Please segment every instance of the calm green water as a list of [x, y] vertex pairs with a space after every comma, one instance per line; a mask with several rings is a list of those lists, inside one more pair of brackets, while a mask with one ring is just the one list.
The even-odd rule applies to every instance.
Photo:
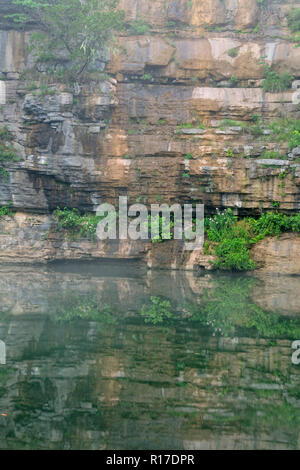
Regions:
[[94, 264], [67, 263], [46, 267], [0, 267], [0, 449], [149, 449], [153, 450], [232, 449], [300, 449], [300, 365], [293, 365], [291, 343], [300, 338], [300, 277], [227, 275], [210, 275], [197, 276], [192, 273], [168, 272], [146, 272], [141, 267], [126, 263]]

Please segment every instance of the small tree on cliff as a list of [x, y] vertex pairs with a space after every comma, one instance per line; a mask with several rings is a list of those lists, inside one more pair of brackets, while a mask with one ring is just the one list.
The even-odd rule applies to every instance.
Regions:
[[14, 0], [15, 4], [21, 7], [21, 12], [9, 16], [16, 22], [23, 25], [32, 24], [38, 25], [41, 31], [31, 34], [31, 47], [38, 62], [48, 63], [50, 69], [56, 70], [58, 63], [67, 61], [74, 78], [78, 79], [88, 68], [114, 40], [114, 33], [121, 28], [123, 24], [124, 12], [118, 9], [119, 0]]

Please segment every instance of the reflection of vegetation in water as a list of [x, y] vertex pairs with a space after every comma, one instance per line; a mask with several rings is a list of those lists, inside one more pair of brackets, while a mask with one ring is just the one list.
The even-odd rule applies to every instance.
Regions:
[[103, 327], [115, 324], [116, 323], [116, 319], [113, 313], [112, 307], [106, 304], [100, 305], [95, 293], [89, 293], [88, 295], [78, 294], [70, 291], [60, 297], [59, 304], [54, 307], [50, 308], [50, 312], [52, 319], [56, 322], [71, 322], [80, 319], [99, 322]]
[[169, 320], [173, 318], [172, 312], [170, 311], [171, 305], [170, 301], [162, 299], [158, 297], [151, 296], [150, 298], [151, 304], [144, 305], [142, 308], [141, 313], [144, 318], [145, 323], [160, 324], [164, 323]]
[[[0, 385], [1, 383], [1, 382], [5, 380], [8, 376], [10, 371], [11, 371], [11, 368], [6, 367], [4, 368], [0, 367]], [[1, 397], [1, 392], [0, 395]]]
[[[260, 336], [265, 337], [289, 337], [291, 338], [300, 337], [300, 323], [295, 319], [286, 318], [271, 312], [267, 312], [262, 309], [251, 300], [249, 296], [250, 290], [254, 289], [257, 281], [251, 277], [236, 278], [220, 277], [214, 283], [214, 288], [209, 288], [205, 289], [200, 304], [189, 302], [180, 309], [185, 311], [185, 321], [199, 322], [202, 325], [213, 329], [213, 335], [220, 335], [229, 336], [235, 334], [237, 329], [241, 328], [253, 331]], [[145, 323], [151, 323], [155, 325], [176, 324], [179, 320], [183, 320], [182, 316], [175, 315], [170, 301], [159, 297], [150, 296], [150, 303], [145, 304], [142, 309], [141, 314], [144, 317]]]
[[[255, 292], [255, 287], [257, 280], [252, 277], [217, 275], [210, 283], [201, 296], [195, 295], [194, 300], [185, 301], [184, 305], [171, 298], [171, 292], [167, 297], [149, 296], [148, 300], [145, 299], [143, 307], [137, 313], [144, 323], [168, 327], [191, 322], [196, 326], [212, 329], [212, 335], [221, 335], [228, 336], [237, 334], [244, 329], [248, 330], [246, 334], [251, 336], [255, 334], [266, 338], [278, 338], [282, 337], [294, 339], [300, 337], [300, 321], [296, 318], [284, 317], [272, 312], [265, 311], [254, 302], [250, 296], [251, 291]], [[74, 290], [60, 292], [58, 302], [57, 297], [49, 299], [49, 313], [54, 322], [69, 322], [77, 320], [96, 321], [101, 329], [110, 325], [112, 326], [117, 324], [116, 308], [111, 301], [103, 302], [99, 297], [99, 293], [92, 291], [79, 292]], [[0, 310], [0, 322], [9, 319], [9, 315]], [[127, 321], [123, 314], [122, 319]]]
[[263, 412], [264, 422], [268, 425], [273, 428], [278, 427], [285, 427], [289, 430], [293, 429], [299, 429], [300, 423], [300, 410], [296, 407], [289, 403], [285, 400], [283, 400], [280, 405], [269, 405], [265, 406]]
[[[230, 410], [228, 414], [222, 414], [217, 411], [210, 414], [208, 418], [207, 426], [214, 430], [216, 429], [216, 425], [228, 426], [230, 425], [236, 428], [252, 429], [256, 428], [261, 430], [265, 429], [267, 433], [276, 428], [281, 433], [289, 433], [289, 447], [293, 448], [297, 448], [297, 430], [300, 424], [300, 417], [299, 408], [290, 404], [283, 398], [279, 398], [280, 401], [275, 404], [264, 402], [259, 398], [259, 393], [256, 397], [252, 397], [247, 407], [240, 409], [239, 412], [234, 408]], [[233, 389], [234, 394], [238, 392]]]
[[295, 337], [300, 337], [300, 325], [299, 321], [281, 317], [277, 314], [264, 311], [249, 298], [249, 293], [251, 289], [255, 288], [256, 280], [249, 278], [236, 278], [234, 283], [231, 279], [225, 278], [220, 278], [215, 283], [215, 289], [206, 289], [203, 296], [204, 307], [189, 305], [192, 315], [191, 319], [213, 327], [215, 331], [226, 336], [231, 335], [235, 333], [236, 328], [254, 329], [260, 336], [267, 337], [278, 337], [282, 336], [294, 338]]
[[[175, 301], [174, 289], [164, 296], [152, 296], [144, 299], [144, 305], [138, 318], [128, 315], [116, 317], [117, 310], [126, 313], [126, 303], [115, 309], [112, 292], [99, 289], [79, 291], [73, 284], [71, 290], [58, 291], [56, 298], [47, 298], [51, 304], [49, 312], [57, 324], [49, 328], [47, 322], [40, 341], [36, 342], [34, 358], [28, 363], [28, 348], [15, 359], [12, 370], [0, 369], [0, 399], [9, 400], [17, 434], [6, 441], [14, 447], [49, 448], [49, 437], [43, 430], [53, 414], [48, 404], [57, 412], [56, 406], [64, 406], [64, 419], [54, 426], [63, 437], [59, 442], [50, 441], [52, 446], [76, 446], [74, 435], [82, 439], [82, 446], [99, 446], [99, 438], [97, 434], [89, 440], [83, 434], [86, 429], [97, 429], [108, 424], [114, 433], [114, 438], [108, 441], [111, 447], [122, 441], [126, 447], [133, 444], [121, 430], [131, 426], [138, 430], [148, 425], [151, 439], [160, 432], [159, 438], [163, 442], [179, 442], [188, 431], [194, 435], [204, 432], [211, 433], [211, 446], [215, 443], [214, 435], [230, 439], [239, 434], [242, 436], [239, 447], [248, 446], [250, 441], [261, 446], [297, 448], [299, 423], [299, 383], [298, 370], [292, 366], [286, 341], [280, 342], [275, 339], [279, 334], [298, 336], [299, 324], [264, 311], [254, 304], [249, 295], [255, 292], [256, 280], [252, 278], [217, 275], [208, 282], [204, 295], [192, 294], [188, 308]], [[275, 336], [271, 340], [259, 342], [251, 341], [241, 342], [241, 348], [222, 350], [221, 344], [233, 344], [207, 339], [207, 324], [223, 334], [231, 334], [241, 327], [254, 331], [264, 336]], [[90, 321], [96, 322], [99, 327], [112, 325], [93, 346], [84, 326]], [[89, 365], [88, 375], [82, 375], [83, 351], [85, 364], [98, 363], [100, 357], [105, 369], [125, 372], [119, 376], [111, 376], [108, 383], [105, 372], [99, 381], [99, 366]], [[24, 342], [30, 340], [36, 319], [19, 324], [18, 329], [24, 328]], [[65, 380], [63, 389], [70, 392], [60, 398], [60, 387], [55, 388], [57, 381]], [[167, 392], [163, 401], [155, 398], [163, 387]], [[17, 380], [19, 396], [11, 402], [12, 394]], [[80, 409], [82, 403], [91, 403], [93, 407]], [[164, 335], [163, 326], [170, 326], [168, 335]], [[41, 375], [35, 375], [34, 368], [38, 364]], [[122, 340], [113, 332], [122, 330]], [[95, 396], [103, 396], [104, 401], [96, 402]], [[73, 369], [72, 373], [65, 374], [66, 369]], [[46, 339], [51, 347], [45, 349]], [[63, 336], [57, 334], [62, 328]], [[61, 354], [71, 350], [72, 354]]]
[[[0, 323], [3, 323], [7, 321], [9, 317], [9, 314], [8, 313], [1, 310], [0, 311]], [[1, 300], [1, 295], [0, 297], [0, 302]]]
[[7, 301], [6, 296], [7, 298], [7, 293], [5, 289], [4, 291], [0, 292], [0, 323], [4, 323], [8, 321], [9, 317], [9, 313], [8, 312], [9, 308], [7, 305]]

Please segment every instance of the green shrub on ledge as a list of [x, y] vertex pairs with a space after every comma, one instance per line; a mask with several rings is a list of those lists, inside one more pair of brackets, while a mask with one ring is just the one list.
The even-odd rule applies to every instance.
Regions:
[[270, 124], [268, 128], [272, 131], [271, 138], [279, 142], [286, 142], [288, 145], [290, 150], [292, 150], [296, 147], [300, 146], [300, 120], [284, 118]]
[[75, 208], [71, 209], [66, 208], [62, 209], [57, 208], [54, 212], [53, 215], [57, 222], [57, 228], [62, 229], [69, 233], [72, 237], [90, 237], [94, 238], [96, 233], [97, 224], [101, 221], [102, 217], [90, 214], [81, 215], [78, 209]]
[[292, 32], [300, 32], [300, 8], [292, 8], [292, 9], [288, 16], [288, 24]]
[[234, 215], [231, 209], [227, 209], [223, 213], [217, 210], [217, 214], [214, 217], [205, 219], [205, 228], [208, 239], [214, 243], [213, 251], [217, 258], [215, 265], [218, 268], [224, 270], [231, 270], [238, 271], [251, 270], [255, 268], [255, 264], [250, 257], [250, 252], [251, 226], [243, 221], [239, 223], [237, 216]]
[[276, 236], [286, 232], [300, 232], [300, 214], [290, 216], [276, 212], [270, 212], [263, 214], [259, 219], [247, 218], [239, 221], [230, 208], [222, 212], [217, 210], [217, 214], [213, 217], [205, 219], [205, 230], [208, 241], [205, 245], [205, 252], [217, 256], [215, 266], [220, 269], [238, 271], [251, 270], [256, 267], [250, 256], [250, 247], [254, 244], [268, 236]]
[[10, 205], [0, 207], [0, 218], [5, 216], [12, 217], [14, 216], [14, 213], [11, 207], [11, 203]]
[[264, 214], [257, 220], [253, 219], [249, 219], [252, 226], [254, 234], [257, 238], [252, 239], [252, 242], [257, 241], [268, 236], [277, 236], [282, 233], [289, 232], [300, 232], [300, 214], [290, 216], [276, 212], [269, 212]]
[[273, 93], [285, 91], [291, 88], [292, 82], [294, 77], [289, 74], [288, 72], [284, 72], [278, 73], [274, 71], [268, 66], [266, 66], [265, 73], [265, 79], [262, 86], [265, 92], [269, 92]]
[[141, 20], [136, 20], [131, 22], [128, 28], [130, 33], [138, 35], [143, 35], [149, 33], [150, 29], [150, 27], [145, 21]]
[[264, 159], [276, 159], [274, 160], [282, 159], [286, 159], [286, 156], [281, 155], [280, 152], [269, 150], [265, 150], [260, 156], [259, 158]]
[[251, 260], [250, 255], [249, 249], [246, 240], [241, 238], [234, 238], [230, 239], [226, 239], [221, 241], [216, 248], [216, 254], [218, 258], [215, 264], [215, 266], [221, 269], [226, 270], [233, 270], [240, 271], [251, 270], [256, 267], [255, 263]]
[[238, 55], [238, 48], [232, 48], [234, 49], [230, 49], [228, 52], [228, 55], [233, 58], [237, 57]]
[[[0, 128], [0, 162], [4, 162], [11, 161], [15, 159], [16, 159], [15, 150], [11, 142], [12, 142], [13, 139], [11, 134], [7, 128], [8, 127], [4, 127]], [[9, 174], [7, 170], [1, 166], [0, 167], [0, 179], [4, 179], [7, 183], [9, 179]]]

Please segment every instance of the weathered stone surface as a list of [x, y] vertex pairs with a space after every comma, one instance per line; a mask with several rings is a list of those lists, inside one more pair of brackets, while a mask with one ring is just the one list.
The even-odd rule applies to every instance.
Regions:
[[[254, 115], [262, 116], [268, 122], [284, 114], [299, 119], [299, 110], [292, 100], [295, 89], [282, 93], [265, 93], [261, 87], [264, 71], [261, 57], [277, 70], [289, 70], [297, 79], [300, 75], [300, 49], [288, 40], [287, 15], [292, 2], [282, 5], [273, 2], [267, 9], [258, 7], [256, 0], [246, 3], [240, 0], [196, 0], [190, 3], [181, 0], [123, 1], [119, 4], [126, 12], [127, 21], [146, 21], [152, 28], [151, 34], [139, 35], [124, 31], [119, 34], [120, 53], [112, 57], [105, 69], [111, 76], [103, 81], [95, 79], [83, 85], [49, 83], [49, 89], [42, 93], [38, 82], [34, 84], [19, 74], [33, 63], [25, 48], [31, 33], [18, 31], [6, 20], [1, 24], [0, 61], [0, 128], [7, 125], [13, 136], [15, 158], [2, 163], [10, 179], [0, 178], [0, 205], [11, 203], [19, 211], [48, 214], [58, 206], [77, 207], [82, 211], [93, 211], [101, 201], [117, 204], [119, 195], [127, 195], [131, 204], [138, 200], [148, 205], [157, 202], [197, 202], [205, 204], [207, 213], [215, 212], [215, 208], [232, 207], [237, 215], [256, 214], [280, 204], [280, 209], [291, 213], [300, 210], [300, 166], [297, 161], [297, 150], [290, 151], [287, 144], [265, 139], [271, 131], [262, 128], [262, 136], [254, 137], [244, 129], [245, 123], [249, 126]], [[259, 158], [265, 150], [280, 152], [283, 158], [274, 160]], [[6, 1], [0, 5], [0, 13], [12, 11], [12, 1]], [[242, 121], [244, 125], [222, 126], [223, 119]], [[282, 186], [282, 172], [287, 175]]]
[[5, 74], [15, 72], [20, 72], [24, 69], [27, 64], [28, 55], [27, 48], [27, 43], [31, 33], [27, 33], [15, 31], [8, 31], [2, 30], [0, 33], [0, 72]]
[[284, 234], [276, 238], [274, 237], [265, 239], [261, 241], [253, 247], [252, 252], [253, 259], [256, 261], [263, 271], [276, 273], [287, 274], [300, 275], [300, 237], [296, 234]]
[[[110, 66], [111, 70], [129, 74], [142, 73], [146, 67], [159, 67], [160, 77], [183, 79], [197, 77], [197, 79], [205, 79], [209, 76], [217, 80], [230, 79], [232, 75], [241, 80], [262, 79], [264, 74], [264, 68], [261, 62], [261, 57], [266, 56], [265, 62], [269, 65], [275, 65], [280, 70], [288, 69], [294, 74], [300, 74], [300, 50], [287, 41], [278, 41], [262, 43], [258, 41], [251, 41], [241, 38], [225, 37], [177, 38], [171, 39], [167, 36], [155, 37], [149, 35], [129, 38], [121, 38], [120, 42], [125, 51], [119, 55]], [[236, 56], [232, 57], [229, 53], [236, 49]]]
[[1, 219], [1, 233], [0, 237], [1, 241], [0, 246], [2, 262], [32, 263], [39, 262], [44, 263], [52, 260], [69, 259], [95, 259], [108, 258], [137, 259], [142, 258], [146, 250], [144, 243], [116, 242], [110, 242], [92, 241], [88, 239], [71, 239], [55, 231], [52, 218], [48, 216], [34, 216], [21, 213], [17, 213], [13, 219], [7, 218]]
[[13, 263], [21, 264], [46, 263], [51, 261], [67, 259], [72, 260], [123, 259], [143, 261], [149, 268], [168, 269], [175, 269], [191, 271], [203, 268], [209, 270], [213, 268], [213, 257], [204, 255], [202, 250], [198, 251], [190, 251], [184, 250], [184, 243], [180, 241], [173, 241], [155, 244], [150, 241], [133, 241], [129, 240], [103, 241], [97, 239], [81, 238], [72, 238], [67, 234], [57, 230], [55, 222], [52, 217], [43, 215], [35, 216], [17, 212], [13, 218], [5, 217], [0, 220], [0, 264]]
[[[265, 270], [256, 271], [255, 278], [259, 280], [255, 285], [255, 287], [251, 296], [254, 302], [260, 306], [263, 310], [289, 316], [294, 315], [299, 315], [300, 309], [300, 297], [296, 294], [299, 289], [300, 276], [292, 276], [289, 274], [300, 274], [300, 272], [290, 272], [289, 267], [289, 262], [284, 261], [280, 267], [282, 266], [287, 275], [283, 274], [281, 271], [277, 272], [269, 269], [269, 257], [265, 258], [260, 257], [260, 262], [265, 262]], [[297, 255], [292, 246], [292, 257]]]
[[[151, 241], [115, 241], [84, 238], [73, 238], [58, 229], [52, 216], [26, 214], [19, 212], [12, 218], [3, 216], [0, 222], [0, 264], [13, 263], [29, 264], [36, 263], [46, 263], [51, 261], [67, 259], [72, 260], [122, 259], [126, 260], [140, 260], [151, 269], [167, 269], [193, 271], [204, 270], [209, 271], [214, 268], [215, 257], [208, 255], [204, 255], [203, 250], [188, 251], [184, 249], [184, 242], [174, 240], [161, 243], [151, 243]], [[259, 267], [259, 272], [265, 273], [276, 273], [290, 275], [300, 275], [300, 237], [294, 234], [284, 234], [278, 238], [266, 238], [252, 248], [252, 257]], [[263, 278], [262, 291], [259, 295], [262, 305], [269, 278]], [[276, 300], [269, 299], [270, 306]], [[283, 294], [287, 289], [282, 289]], [[280, 279], [276, 278], [280, 284]]]

